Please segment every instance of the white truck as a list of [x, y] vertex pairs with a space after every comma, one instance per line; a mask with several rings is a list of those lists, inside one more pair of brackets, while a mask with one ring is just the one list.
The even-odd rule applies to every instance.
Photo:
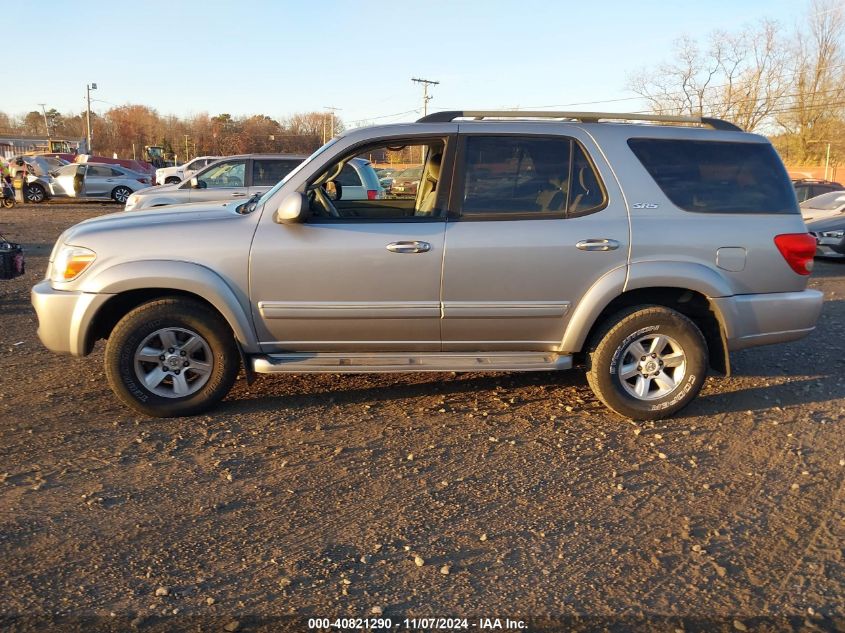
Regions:
[[177, 183], [189, 177], [207, 165], [219, 159], [221, 157], [213, 156], [200, 156], [182, 165], [162, 168], [157, 169], [155, 173], [155, 184], [166, 184]]

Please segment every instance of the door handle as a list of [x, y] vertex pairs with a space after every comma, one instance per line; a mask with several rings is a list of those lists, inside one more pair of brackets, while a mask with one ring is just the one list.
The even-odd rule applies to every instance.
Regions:
[[420, 241], [400, 241], [391, 243], [386, 246], [387, 250], [394, 253], [421, 253], [431, 251], [431, 246], [429, 243]]
[[576, 243], [576, 248], [585, 251], [605, 251], [616, 250], [621, 245], [618, 241], [611, 239], [590, 239], [582, 240]]
[[231, 194], [231, 197], [246, 197], [246, 193], [238, 192], [236, 192]]

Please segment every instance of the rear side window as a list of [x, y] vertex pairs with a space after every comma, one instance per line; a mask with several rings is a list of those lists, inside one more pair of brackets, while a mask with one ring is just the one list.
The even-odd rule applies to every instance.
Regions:
[[113, 171], [110, 167], [95, 165], [89, 165], [88, 170], [88, 175], [95, 177], [110, 177], [113, 175]]
[[681, 209], [693, 212], [790, 214], [799, 212], [793, 187], [781, 162], [772, 146], [766, 143], [743, 143], [635, 138], [628, 140], [628, 145], [671, 202]]
[[492, 215], [499, 217], [573, 217], [593, 212], [605, 207], [605, 194], [599, 178], [581, 146], [570, 138], [500, 137], [471, 136], [466, 139], [464, 193], [462, 213], [467, 216]]
[[360, 178], [354, 168], [349, 164], [345, 164], [335, 181], [340, 182], [341, 186], [351, 186], [349, 187], [363, 186]]
[[297, 163], [292, 161], [268, 160], [257, 160], [253, 160], [253, 186], [272, 186], [280, 181], [295, 167]]

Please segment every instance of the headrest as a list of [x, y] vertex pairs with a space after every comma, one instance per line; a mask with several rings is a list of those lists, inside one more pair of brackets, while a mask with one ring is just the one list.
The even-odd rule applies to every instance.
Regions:
[[434, 154], [429, 158], [428, 167], [428, 178], [435, 180], [439, 180], [440, 176], [440, 172], [442, 161], [442, 153], [438, 153]]

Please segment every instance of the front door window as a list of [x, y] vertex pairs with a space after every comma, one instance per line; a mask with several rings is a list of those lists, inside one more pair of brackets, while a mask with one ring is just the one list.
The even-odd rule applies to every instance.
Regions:
[[198, 181], [199, 187], [203, 189], [245, 187], [245, 161], [230, 161], [213, 166], [198, 177]]
[[[370, 146], [343, 158], [332, 165], [309, 184], [308, 190], [312, 217], [317, 220], [344, 221], [358, 218], [365, 219], [408, 220], [443, 217], [448, 192], [441, 183], [446, 144], [446, 139], [437, 138], [411, 142], [398, 141]], [[391, 167], [398, 171], [392, 179], [380, 179], [376, 170]]]

